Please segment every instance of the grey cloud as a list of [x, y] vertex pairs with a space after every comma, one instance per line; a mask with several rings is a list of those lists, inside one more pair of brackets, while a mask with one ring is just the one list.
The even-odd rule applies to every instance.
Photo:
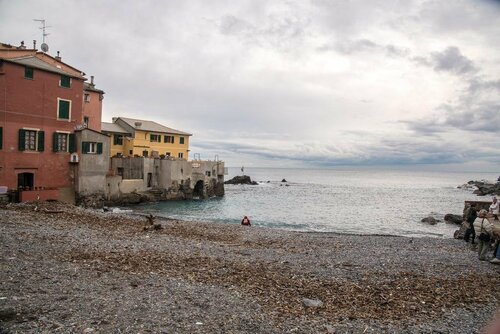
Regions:
[[416, 64], [432, 67], [436, 71], [449, 72], [458, 75], [462, 75], [475, 74], [478, 70], [478, 69], [471, 60], [463, 55], [458, 47], [454, 46], [450, 46], [441, 52], [432, 52], [429, 58], [417, 56], [411, 58]]
[[451, 46], [442, 52], [435, 52], [431, 54], [431, 60], [434, 66], [434, 69], [438, 71], [448, 71], [457, 74], [464, 74], [477, 72], [477, 68], [476, 68], [471, 60], [462, 55], [458, 47]]
[[395, 46], [391, 44], [380, 44], [368, 39], [359, 39], [353, 41], [347, 40], [338, 42], [333, 45], [326, 44], [322, 46], [317, 49], [319, 51], [329, 51], [333, 50], [338, 52], [342, 54], [348, 55], [356, 53], [367, 52], [377, 52], [384, 53], [389, 56], [400, 56], [400, 57], [408, 55], [409, 51], [408, 49]]

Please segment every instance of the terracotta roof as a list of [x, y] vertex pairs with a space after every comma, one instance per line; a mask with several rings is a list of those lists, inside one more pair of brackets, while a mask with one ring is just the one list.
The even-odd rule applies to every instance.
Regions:
[[25, 57], [11, 58], [3, 58], [4, 61], [15, 63], [24, 66], [26, 66], [50, 72], [64, 75], [75, 78], [82, 79], [86, 79], [81, 75], [78, 76], [72, 73], [65, 71], [62, 67], [60, 68], [56, 66], [50, 64], [34, 56], [23, 56]]
[[114, 133], [127, 135], [131, 135], [131, 134], [117, 124], [115, 123], [101, 122], [101, 132], [110, 133]]
[[[192, 136], [192, 134], [178, 130], [167, 127], [153, 121], [144, 120], [127, 118], [121, 117], [117, 117], [132, 127], [136, 130], [140, 130], [154, 132], [172, 134], [176, 134], [188, 136]], [[137, 126], [136, 123], [141, 123], [140, 126]]]

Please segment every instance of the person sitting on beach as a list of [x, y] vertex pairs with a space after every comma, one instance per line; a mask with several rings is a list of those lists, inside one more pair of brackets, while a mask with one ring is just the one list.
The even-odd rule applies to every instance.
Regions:
[[489, 212], [493, 214], [495, 219], [495, 220], [499, 220], [498, 216], [499, 214], [499, 203], [496, 197], [493, 197], [492, 202], [492, 203], [489, 208]]
[[484, 261], [486, 260], [486, 255], [488, 251], [491, 241], [491, 237], [493, 229], [493, 226], [486, 217], [488, 213], [486, 210], [483, 209], [479, 211], [479, 216], [474, 222], [474, 226], [476, 237], [476, 241], [478, 244], [478, 252], [479, 260]]
[[246, 216], [245, 215], [241, 222], [241, 225], [250, 226], [251, 226], [251, 224], [249, 218]]

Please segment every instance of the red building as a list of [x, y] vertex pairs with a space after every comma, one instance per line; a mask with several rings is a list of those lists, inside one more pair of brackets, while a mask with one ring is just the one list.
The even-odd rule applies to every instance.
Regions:
[[74, 166], [70, 162], [70, 154], [77, 151], [74, 131], [83, 127], [85, 122], [93, 129], [100, 131], [103, 92], [95, 88], [93, 82], [86, 85], [83, 72], [61, 61], [60, 57], [52, 57], [35, 49], [27, 49], [23, 46], [16, 47], [0, 43], [0, 186], [7, 186], [9, 190], [18, 190], [22, 201], [35, 199], [37, 195], [42, 199], [57, 199], [65, 201], [72, 201], [74, 197]]

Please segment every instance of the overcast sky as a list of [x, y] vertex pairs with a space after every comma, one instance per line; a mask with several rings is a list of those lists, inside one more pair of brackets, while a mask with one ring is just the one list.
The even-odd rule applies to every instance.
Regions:
[[59, 50], [64, 61], [95, 77], [96, 86], [105, 91], [103, 120], [108, 121], [117, 116], [154, 120], [167, 126], [192, 133], [191, 153], [201, 153], [202, 158], [213, 159], [216, 154], [231, 166], [328, 167], [343, 165], [380, 165], [403, 166], [421, 164], [442, 169], [500, 171], [500, 2], [491, 0], [417, 1], [374, 0], [206, 1], [51, 1], [18, 1], [0, 0], [0, 41], [17, 45], [22, 39], [31, 46], [33, 38], [41, 42], [40, 24], [31, 20], [44, 18], [51, 27], [46, 41], [53, 56]]

